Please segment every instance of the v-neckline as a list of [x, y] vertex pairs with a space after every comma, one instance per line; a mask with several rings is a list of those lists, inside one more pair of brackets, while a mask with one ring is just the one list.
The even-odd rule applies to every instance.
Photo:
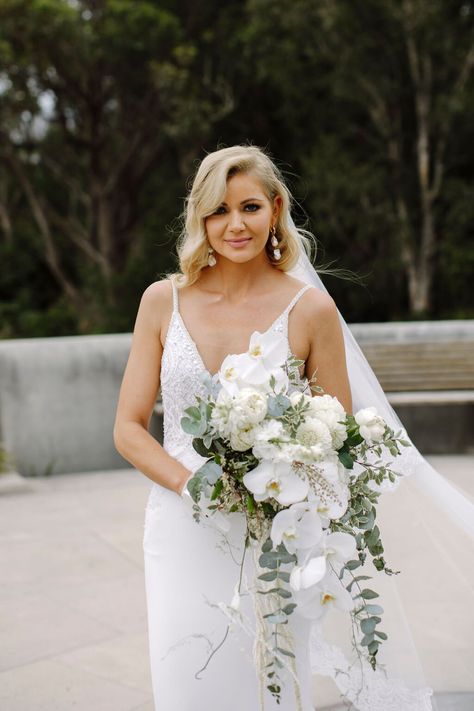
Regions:
[[[203, 372], [213, 378], [218, 374], [226, 358], [230, 355], [241, 355], [247, 351], [237, 354], [227, 354], [222, 361], [218, 370], [213, 374], [207, 367], [195, 341], [191, 335], [182, 317], [179, 307], [179, 299], [175, 285], [173, 284], [173, 309], [172, 320], [176, 315], [181, 325], [181, 327], [199, 362]], [[274, 328], [278, 321], [286, 315], [287, 317], [293, 307], [306, 290], [312, 286], [305, 283], [293, 297], [282, 312], [277, 316], [266, 330], [261, 333], [264, 335]], [[291, 348], [287, 331], [286, 336], [289, 354], [293, 355]], [[250, 335], [248, 344], [250, 343]], [[166, 341], [168, 340], [166, 336]]]
[[[205, 364], [202, 356], [195, 341], [191, 335], [183, 319], [179, 310], [175, 308], [174, 314], [178, 319], [185, 334], [194, 350], [195, 354], [199, 361], [203, 371], [212, 378], [216, 376], [219, 372], [225, 359], [230, 355], [241, 355], [247, 351], [236, 354], [227, 354], [222, 361], [218, 370], [214, 374], [209, 370]], [[263, 335], [267, 334], [275, 325], [280, 318], [285, 314], [286, 309], [279, 314], [268, 328], [261, 334]], [[248, 340], [250, 344], [251, 335]]]

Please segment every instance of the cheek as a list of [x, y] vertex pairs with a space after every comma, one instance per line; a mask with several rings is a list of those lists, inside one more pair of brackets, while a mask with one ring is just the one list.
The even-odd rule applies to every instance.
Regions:
[[255, 213], [249, 221], [249, 224], [254, 231], [262, 234], [261, 236], [267, 237], [269, 232], [270, 219], [269, 215], [262, 211], [263, 212]]

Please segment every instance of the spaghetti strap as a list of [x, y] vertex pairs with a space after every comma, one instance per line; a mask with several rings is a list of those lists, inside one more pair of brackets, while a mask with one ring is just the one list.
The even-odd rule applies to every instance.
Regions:
[[301, 288], [293, 298], [286, 308], [282, 315], [287, 316], [288, 316], [290, 312], [295, 305], [301, 297], [308, 289], [313, 288], [314, 288], [312, 284], [307, 284]]
[[172, 287], [173, 301], [173, 313], [179, 313], [178, 298], [178, 289], [175, 283], [174, 279], [170, 279]]

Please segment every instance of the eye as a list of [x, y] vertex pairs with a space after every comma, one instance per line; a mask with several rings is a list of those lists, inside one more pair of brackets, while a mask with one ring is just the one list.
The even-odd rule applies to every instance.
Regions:
[[217, 214], [215, 215], [224, 214], [225, 210], [226, 209], [222, 206], [220, 206], [211, 214]]
[[255, 212], [260, 209], [260, 205], [252, 203], [249, 203], [245, 205], [245, 208], [253, 208], [249, 211], [254, 212]]

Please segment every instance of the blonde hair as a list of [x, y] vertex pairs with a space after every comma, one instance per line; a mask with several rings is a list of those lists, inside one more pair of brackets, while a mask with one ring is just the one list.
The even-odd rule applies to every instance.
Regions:
[[288, 271], [295, 265], [302, 248], [310, 255], [313, 236], [308, 231], [296, 227], [291, 216], [291, 210], [293, 199], [278, 168], [265, 151], [259, 147], [251, 145], [236, 145], [211, 152], [202, 160], [194, 177], [190, 191], [185, 200], [185, 208], [181, 217], [184, 224], [178, 239], [177, 250], [181, 273], [174, 276], [179, 286], [191, 285], [198, 279], [202, 269], [207, 266], [209, 244], [207, 240], [204, 220], [217, 209], [224, 199], [228, 179], [238, 173], [250, 174], [259, 180], [266, 195], [272, 203], [276, 196], [281, 196], [282, 203], [275, 227], [282, 258], [278, 262], [273, 255], [273, 248], [268, 239], [266, 249], [269, 261], [279, 270]]

